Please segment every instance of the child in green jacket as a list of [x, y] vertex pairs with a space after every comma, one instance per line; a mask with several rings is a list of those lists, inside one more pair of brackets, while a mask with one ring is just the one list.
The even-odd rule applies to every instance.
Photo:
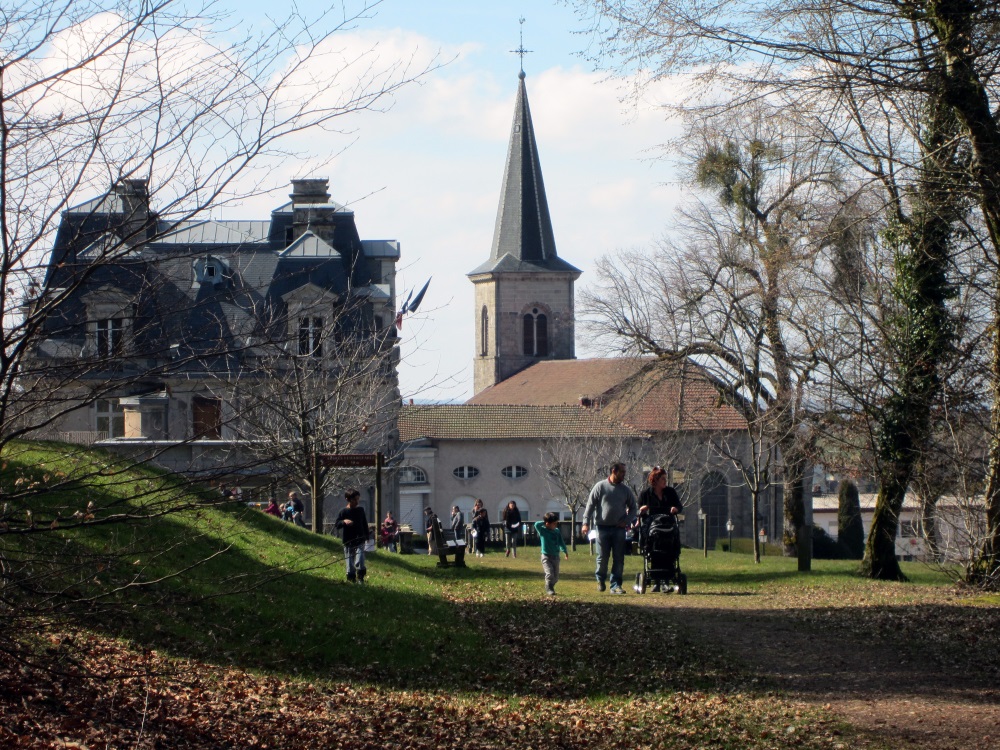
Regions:
[[547, 512], [541, 521], [535, 522], [534, 526], [541, 543], [541, 561], [545, 577], [546, 595], [555, 596], [555, 586], [558, 580], [560, 562], [559, 553], [561, 549], [568, 561], [568, 551], [561, 532], [558, 527], [558, 514], [554, 512]]

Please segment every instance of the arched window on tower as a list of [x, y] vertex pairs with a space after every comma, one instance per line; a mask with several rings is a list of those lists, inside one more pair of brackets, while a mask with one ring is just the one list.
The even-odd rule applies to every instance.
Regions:
[[548, 355], [548, 342], [547, 319], [546, 315], [539, 313], [535, 319], [535, 338], [536, 356], [543, 357]]
[[489, 316], [487, 307], [484, 305], [481, 312], [481, 345], [480, 356], [488, 356], [489, 350]]
[[542, 357], [548, 356], [548, 342], [547, 319], [545, 314], [534, 308], [531, 312], [524, 315], [523, 320], [523, 351], [525, 356]]

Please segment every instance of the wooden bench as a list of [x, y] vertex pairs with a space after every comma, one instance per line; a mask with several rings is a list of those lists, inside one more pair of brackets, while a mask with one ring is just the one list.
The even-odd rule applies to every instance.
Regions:
[[432, 534], [429, 541], [431, 554], [437, 554], [439, 558], [438, 567], [446, 567], [450, 565], [447, 557], [454, 556], [454, 566], [459, 567], [467, 567], [465, 561], [465, 554], [466, 544], [464, 540], [446, 539], [440, 520], [435, 516]]

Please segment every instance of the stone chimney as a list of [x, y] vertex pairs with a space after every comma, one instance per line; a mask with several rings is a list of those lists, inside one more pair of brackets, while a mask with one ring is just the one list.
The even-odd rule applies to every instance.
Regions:
[[148, 183], [147, 179], [122, 179], [113, 186], [112, 191], [118, 198], [120, 202], [123, 219], [120, 227], [123, 238], [129, 246], [141, 245], [147, 238], [147, 230], [152, 220]]
[[292, 191], [290, 195], [293, 205], [293, 226], [292, 241], [298, 238], [308, 229], [329, 244], [333, 244], [335, 205], [331, 203], [328, 188], [329, 179], [296, 179], [292, 181]]

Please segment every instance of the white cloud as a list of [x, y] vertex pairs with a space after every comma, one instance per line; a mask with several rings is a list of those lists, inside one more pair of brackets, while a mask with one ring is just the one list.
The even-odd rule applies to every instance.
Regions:
[[[314, 176], [330, 176], [333, 199], [352, 203], [362, 238], [398, 238], [403, 252], [397, 283], [401, 291], [420, 286], [431, 275], [434, 279], [420, 311], [403, 325], [401, 379], [403, 396], [461, 398], [471, 396], [471, 363], [473, 355], [473, 287], [465, 275], [489, 256], [518, 81], [515, 75], [498, 81], [490, 71], [476, 69], [471, 49], [444, 50], [459, 60], [432, 73], [422, 83], [400, 91], [388, 113], [354, 115], [345, 122], [357, 130], [357, 142], [323, 169], [317, 166]], [[666, 123], [663, 110], [646, 104], [633, 109], [621, 102], [622, 84], [575, 67], [556, 67], [528, 76], [526, 82], [559, 254], [585, 272], [577, 288], [586, 287], [596, 258], [618, 248], [647, 244], [663, 232], [681, 189], [662, 184], [672, 177], [663, 163], [650, 161], [651, 149], [678, 134], [676, 123]], [[411, 49], [436, 50], [436, 44], [414, 33], [377, 33], [382, 53], [401, 54]], [[360, 34], [357, 40], [339, 40], [345, 49], [366, 49], [374, 37]], [[284, 186], [267, 204], [258, 201], [257, 216], [286, 199]], [[662, 84], [654, 93], [661, 98], [677, 95], [681, 83]], [[325, 145], [312, 135], [297, 145], [315, 152]], [[336, 151], [344, 140], [329, 136], [329, 151]], [[295, 168], [289, 165], [275, 174], [290, 178]]]

